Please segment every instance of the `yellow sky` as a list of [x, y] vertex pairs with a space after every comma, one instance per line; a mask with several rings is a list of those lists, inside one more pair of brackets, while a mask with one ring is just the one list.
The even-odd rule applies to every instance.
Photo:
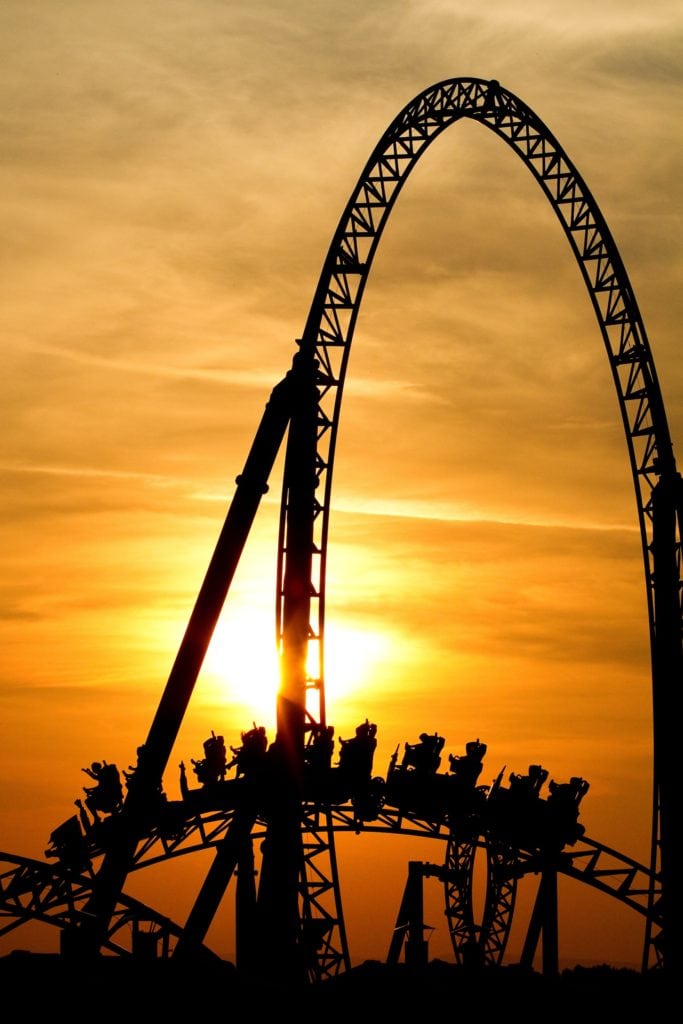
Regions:
[[[537, 112], [574, 161], [602, 209], [626, 264], [652, 344], [676, 452], [683, 443], [683, 374], [677, 348], [681, 315], [681, 9], [678, 3], [491, 1], [388, 0], [350, 3], [133, 0], [5, 0], [0, 9], [0, 114], [2, 121], [3, 430], [0, 444], [3, 617], [0, 638], [0, 849], [41, 858], [51, 829], [69, 815], [83, 783], [81, 767], [100, 757], [127, 766], [146, 733], [268, 394], [289, 366], [336, 222], [372, 148], [398, 111], [421, 90], [447, 77], [495, 78]], [[608, 364], [585, 290], [555, 216], [521, 162], [495, 137], [469, 122], [452, 127], [426, 154], [401, 195], [381, 243], [357, 326], [336, 458], [328, 572], [329, 718], [344, 737], [366, 716], [379, 724], [378, 775], [397, 744], [438, 729], [455, 754], [475, 735], [489, 743], [484, 780], [541, 762], [557, 780], [580, 774], [592, 784], [581, 815], [590, 836], [645, 862], [648, 856], [651, 792], [650, 700], [644, 582], [632, 482]], [[260, 686], [272, 657], [278, 474], [252, 536], [177, 746], [176, 760], [197, 757], [212, 727], [234, 742], [255, 717], [271, 728], [275, 708]], [[408, 859], [399, 841], [378, 846], [357, 838], [344, 862], [356, 958], [385, 955]], [[638, 962], [643, 926], [594, 895], [571, 896], [563, 923], [564, 957]], [[391, 861], [388, 893], [372, 891], [374, 928], [367, 921], [367, 879]], [[155, 883], [139, 878], [140, 894], [149, 899]]]

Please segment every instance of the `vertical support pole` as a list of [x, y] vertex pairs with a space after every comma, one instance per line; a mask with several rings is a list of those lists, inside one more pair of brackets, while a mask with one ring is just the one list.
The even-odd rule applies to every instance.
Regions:
[[553, 864], [544, 868], [541, 880], [543, 915], [542, 948], [542, 972], [545, 977], [556, 977], [559, 972], [558, 937], [558, 906], [557, 869]]
[[411, 881], [409, 872], [401, 903], [394, 928], [387, 956], [387, 964], [392, 965], [398, 964], [405, 939], [410, 917], [410, 913], [411, 889], [410, 885]]
[[257, 814], [250, 808], [242, 808], [237, 811], [225, 837], [217, 847], [213, 861], [198, 895], [186, 921], [183, 933], [174, 951], [174, 958], [193, 958], [201, 948], [237, 866], [252, 850], [251, 830]]
[[552, 863], [545, 862], [543, 866], [538, 890], [520, 960], [521, 966], [532, 970], [540, 937], [542, 941], [542, 972], [544, 976], [555, 977], [559, 972], [558, 912], [557, 867]]
[[294, 359], [295, 389], [285, 464], [286, 517], [280, 688], [277, 697], [277, 742], [285, 762], [285, 770], [296, 790], [300, 790], [303, 774], [306, 707], [307, 661], [310, 626], [314, 532], [316, 433], [318, 398], [316, 386], [316, 360], [302, 350]]
[[235, 900], [236, 918], [236, 968], [246, 974], [254, 974], [256, 969], [257, 938], [255, 928], [256, 892], [253, 844], [250, 835], [242, 850], [237, 868], [237, 880]]
[[409, 866], [409, 884], [411, 895], [407, 935], [405, 951], [405, 965], [415, 968], [420, 968], [426, 966], [428, 962], [428, 944], [424, 937], [424, 903], [423, 866], [421, 862], [410, 861]]
[[680, 724], [682, 720], [681, 689], [683, 682], [683, 652], [681, 629], [680, 569], [677, 556], [681, 528], [682, 487], [680, 474], [673, 472], [661, 478], [652, 493], [653, 525], [653, 555], [655, 628], [653, 660], [653, 708], [655, 815], [658, 820], [658, 831], [654, 838], [655, 861], [658, 854], [661, 883], [660, 912], [661, 933], [659, 951], [664, 968], [672, 973], [680, 971], [683, 964], [680, 923], [683, 912], [680, 865], [683, 854], [680, 825], [680, 804], [677, 757], [680, 744]]
[[387, 957], [387, 964], [393, 965], [399, 962], [401, 949], [405, 943], [405, 965], [412, 967], [424, 967], [428, 962], [428, 944], [424, 937], [424, 905], [423, 880], [425, 865], [418, 861], [410, 861], [408, 865], [408, 876]]
[[292, 372], [295, 385], [285, 464], [284, 490], [286, 505], [281, 662], [281, 677], [276, 709], [277, 735], [272, 754], [275, 762], [258, 897], [259, 925], [269, 975], [287, 982], [305, 982], [307, 955], [303, 948], [299, 906], [299, 889], [303, 882], [304, 862], [301, 830], [306, 709], [307, 661], [310, 626], [316, 476], [315, 472], [318, 395], [316, 387], [316, 363], [311, 352], [302, 347], [294, 360]]
[[539, 881], [539, 887], [530, 920], [520, 958], [520, 965], [527, 970], [532, 970], [535, 958], [542, 927], [542, 883]]

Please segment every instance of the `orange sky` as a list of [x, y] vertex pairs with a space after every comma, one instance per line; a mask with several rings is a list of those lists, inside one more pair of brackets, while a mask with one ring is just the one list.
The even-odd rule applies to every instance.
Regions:
[[[401, 107], [427, 86], [450, 77], [496, 78], [531, 107], [558, 138], [597, 199], [626, 264], [652, 344], [676, 452], [683, 433], [683, 373], [677, 352], [681, 307], [681, 11], [679, 3], [577, 3], [420, 0], [344, 4], [187, 0], [136, 2], [5, 0], [0, 13], [3, 214], [2, 551], [0, 850], [42, 858], [51, 830], [70, 814], [92, 759], [128, 766], [147, 731], [266, 399], [289, 365], [336, 222], [372, 148]], [[367, 716], [378, 723], [377, 774], [383, 774], [395, 745], [438, 730], [455, 754], [477, 735], [489, 744], [483, 781], [541, 762], [558, 781], [579, 774], [592, 784], [581, 811], [588, 835], [644, 862], [648, 858], [651, 800], [650, 702], [645, 591], [633, 486], [609, 367], [585, 290], [555, 216], [524, 166], [499, 139], [470, 122], [452, 127], [424, 156], [400, 197], [380, 246], [356, 330], [336, 459], [328, 577], [328, 717], [342, 737]], [[177, 744], [166, 791], [176, 797], [175, 762], [197, 756], [212, 727], [234, 743], [255, 718], [271, 730], [278, 466]], [[351, 836], [341, 844], [353, 957], [385, 956], [409, 857], [439, 859], [437, 850], [404, 852], [405, 843]], [[638, 963], [643, 924], [597, 895], [570, 892], [562, 920], [563, 958]], [[432, 953], [447, 956], [443, 911], [436, 909]], [[163, 882], [138, 877], [142, 898], [164, 900]], [[378, 864], [387, 872], [387, 893], [376, 891]], [[184, 865], [181, 890], [200, 868]]]

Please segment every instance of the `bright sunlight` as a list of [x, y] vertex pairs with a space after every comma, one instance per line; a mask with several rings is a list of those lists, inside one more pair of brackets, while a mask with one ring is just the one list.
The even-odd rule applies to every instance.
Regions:
[[[213, 698], [242, 705], [250, 718], [256, 717], [259, 722], [274, 722], [276, 699], [279, 677], [278, 660], [272, 619], [255, 607], [232, 608], [230, 615], [219, 620], [205, 658], [203, 676], [210, 685]], [[328, 703], [370, 686], [378, 674], [379, 665], [390, 651], [390, 636], [352, 626], [331, 624], [326, 627], [325, 690]], [[317, 647], [311, 644], [311, 651], [317, 655]]]

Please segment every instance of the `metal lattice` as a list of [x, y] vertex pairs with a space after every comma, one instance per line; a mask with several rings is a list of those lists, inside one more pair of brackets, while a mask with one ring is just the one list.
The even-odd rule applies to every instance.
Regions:
[[[652, 355], [631, 285], [609, 229], [585, 183], [551, 132], [525, 104], [494, 81], [462, 78], [441, 82], [420, 94], [397, 115], [372, 152], [334, 233], [299, 345], [302, 352], [316, 361], [315, 476], [308, 641], [313, 654], [306, 683], [310, 722], [325, 725], [324, 642], [326, 567], [333, 465], [349, 351], [364, 290], [384, 226], [406, 180], [423, 152], [446, 128], [463, 117], [478, 122], [495, 133], [518, 154], [538, 182], [561, 223], [583, 277], [606, 349], [621, 413], [635, 488], [645, 570], [649, 627], [656, 688], [665, 693], [680, 685], [681, 593], [681, 514], [680, 485]], [[322, 803], [300, 806], [304, 861], [299, 884], [300, 928], [315, 932], [315, 960], [308, 973], [314, 980], [330, 976], [349, 964], [333, 838], [337, 831], [378, 831], [418, 834], [448, 841], [453, 871], [469, 872], [470, 883], [446, 891], [457, 946], [474, 928], [468, 902], [475, 843], [454, 843], [445, 822], [382, 807], [372, 823], [359, 822], [356, 808]], [[630, 905], [647, 919], [645, 964], [662, 931], [662, 776], [656, 754], [652, 860], [650, 870], [586, 839], [562, 859], [559, 869]], [[127, 848], [110, 860], [94, 909], [108, 907], [130, 871], [211, 845], [226, 851], [222, 882], [226, 884], [237, 862], [236, 811], [182, 813], [174, 823], [129, 837]], [[95, 879], [86, 875], [65, 876], [55, 869], [23, 862], [2, 876], [1, 902], [8, 922], [40, 917], [64, 928], [92, 888]], [[154, 736], [151, 784], [160, 780], [201, 662], [208, 630], [230, 582], [196, 605], [190, 639], [175, 665], [150, 734]], [[534, 866], [522, 850], [512, 853], [491, 842], [487, 904], [480, 941], [490, 962], [500, 962], [507, 940], [514, 906], [514, 879]], [[672, 535], [673, 611], [657, 590], [654, 495], [664, 485], [677, 488], [676, 521]], [[287, 540], [288, 492], [282, 495], [277, 575], [277, 633], [281, 645], [285, 634], [283, 612], [288, 559]], [[251, 466], [242, 478], [255, 492], [242, 499], [238, 514], [241, 544], [266, 482]], [[273, 459], [290, 415], [286, 386], [276, 397], [278, 430], [259, 440], [258, 454], [267, 449]], [[168, 936], [176, 933], [144, 907], [119, 898], [115, 914], [152, 921]], [[676, 663], [668, 666], [660, 637], [668, 631]], [[261, 834], [267, 823], [255, 815], [248, 828], [252, 838]], [[89, 857], [108, 856], [106, 848], [91, 846]], [[231, 552], [231, 572], [241, 550], [237, 544]], [[183, 701], [173, 703], [180, 688]]]
[[[676, 475], [673, 452], [655, 366], [634, 293], [616, 245], [597, 204], [577, 170], [550, 131], [524, 103], [493, 80], [455, 79], [441, 82], [418, 96], [398, 114], [375, 148], [342, 215], [325, 260], [300, 345], [313, 352], [318, 363], [318, 398], [316, 477], [318, 493], [324, 495], [315, 509], [310, 643], [318, 646], [317, 670], [307, 684], [319, 696], [318, 719], [324, 721], [324, 657], [325, 567], [331, 503], [332, 472], [344, 381], [354, 329], [373, 258], [385, 224], [403, 186], [422, 153], [449, 125], [464, 117], [477, 121], [503, 139], [522, 159], [543, 190], [559, 220], [579, 265], [605, 345], [620, 407], [635, 488], [644, 562], [651, 649], [656, 645], [652, 493], [660, 479]], [[660, 845], [659, 781], [656, 777], [653, 817], [653, 873], [658, 871]], [[287, 555], [283, 545], [284, 529], [282, 524], [278, 559], [278, 630], [282, 636], [282, 594]], [[679, 537], [675, 545], [680, 576], [681, 550]], [[662, 686], [679, 686], [680, 680], [666, 679]], [[282, 523], [287, 512], [283, 495]]]

